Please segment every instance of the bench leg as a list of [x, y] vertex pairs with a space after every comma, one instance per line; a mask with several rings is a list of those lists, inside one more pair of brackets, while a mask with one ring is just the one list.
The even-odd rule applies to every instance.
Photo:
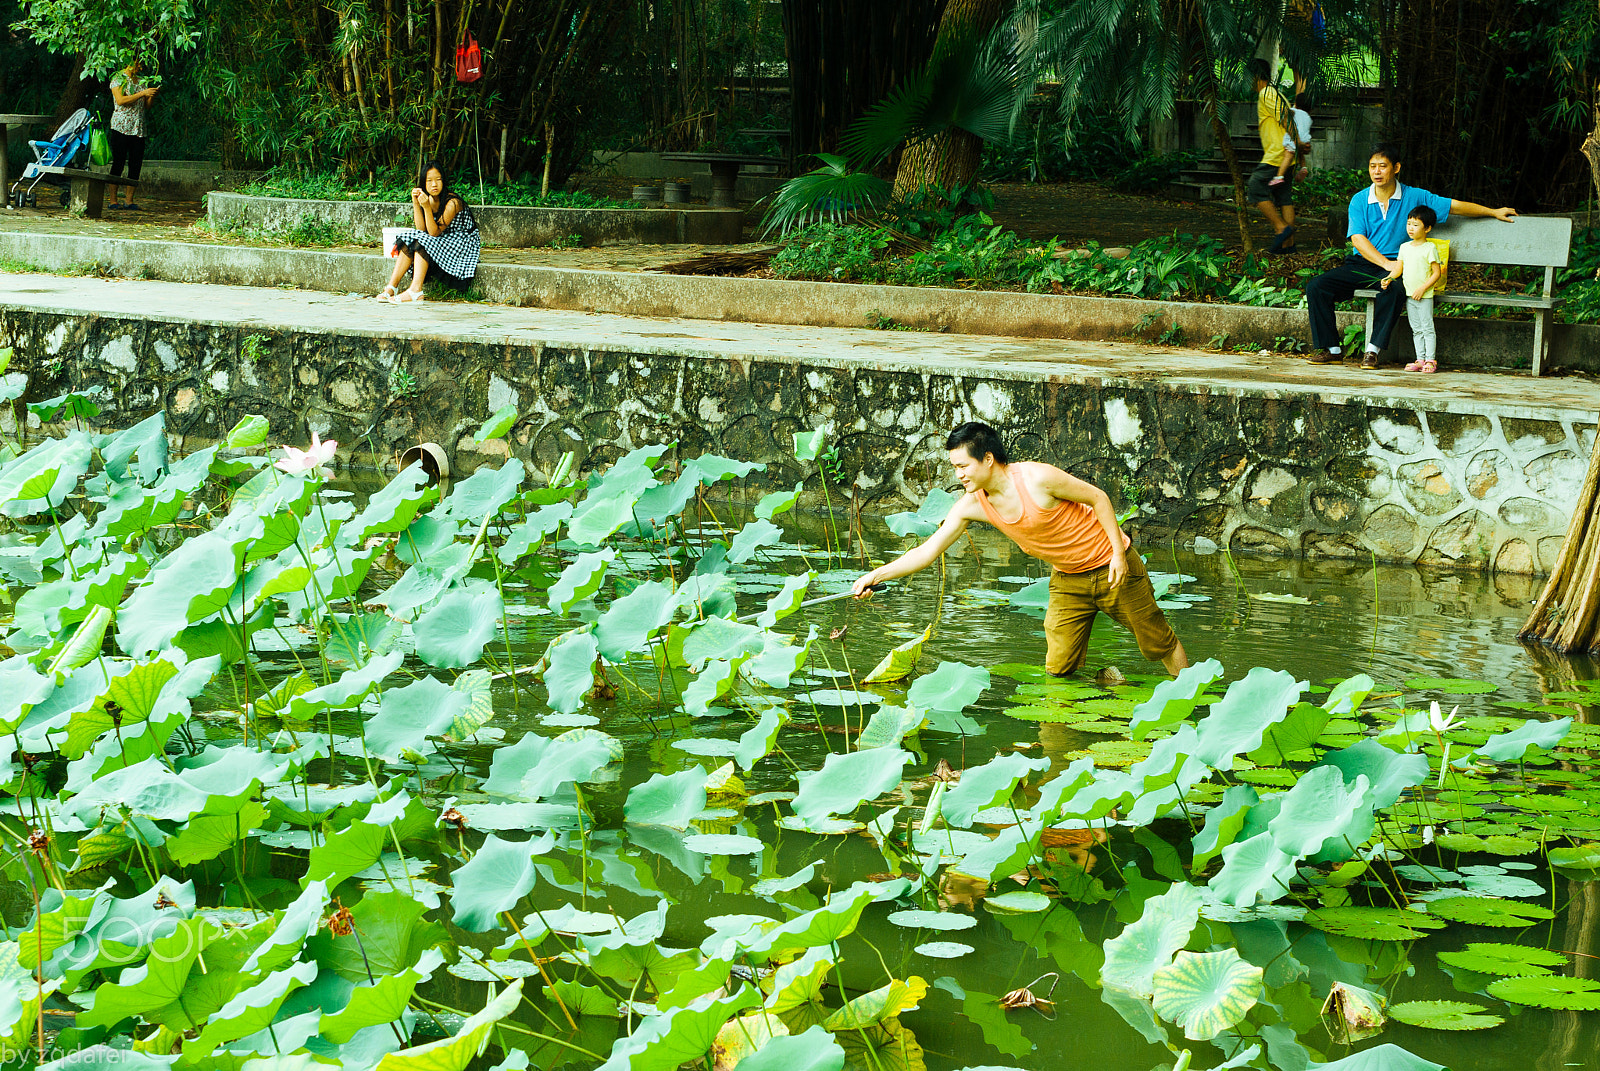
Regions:
[[1364, 346], [1371, 343], [1375, 327], [1375, 299], [1369, 298], [1366, 302], [1366, 311], [1365, 334], [1363, 340]]
[[74, 179], [71, 183], [72, 200], [81, 202], [84, 208], [83, 214], [85, 218], [96, 219], [102, 218], [103, 210], [104, 182], [82, 179]]
[[1533, 351], [1531, 363], [1531, 374], [1536, 377], [1542, 376], [1542, 366], [1549, 343], [1549, 326], [1552, 314], [1549, 310], [1535, 313]]

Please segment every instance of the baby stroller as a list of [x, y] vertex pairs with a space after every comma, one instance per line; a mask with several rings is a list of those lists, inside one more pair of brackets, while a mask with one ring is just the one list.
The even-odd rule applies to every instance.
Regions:
[[43, 167], [73, 167], [80, 154], [87, 160], [93, 124], [88, 109], [79, 108], [61, 125], [49, 141], [29, 141], [35, 155], [35, 161], [27, 165], [21, 176], [10, 189], [6, 205], [7, 209], [37, 206], [36, 187], [42, 182], [63, 187], [63, 199], [69, 195], [70, 182], [64, 178], [43, 173]]

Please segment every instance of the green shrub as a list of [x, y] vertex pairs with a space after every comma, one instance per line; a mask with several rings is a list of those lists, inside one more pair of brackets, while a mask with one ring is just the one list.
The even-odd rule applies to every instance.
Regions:
[[1192, 168], [1198, 161], [1207, 158], [1208, 154], [1194, 151], [1144, 155], [1113, 174], [1110, 183], [1114, 188], [1130, 192], [1150, 192], [1158, 190], [1174, 182], [1183, 171]]
[[889, 238], [878, 228], [855, 224], [843, 225], [823, 222], [813, 224], [795, 233], [787, 245], [771, 258], [770, 269], [775, 277], [786, 279], [806, 279], [830, 281], [873, 281], [881, 274], [876, 262], [877, 256], [888, 244]]
[[1296, 199], [1302, 208], [1314, 210], [1336, 208], [1341, 210], [1347, 207], [1349, 200], [1357, 191], [1370, 184], [1366, 171], [1362, 169], [1346, 168], [1316, 168], [1311, 170], [1306, 178], [1296, 183]]

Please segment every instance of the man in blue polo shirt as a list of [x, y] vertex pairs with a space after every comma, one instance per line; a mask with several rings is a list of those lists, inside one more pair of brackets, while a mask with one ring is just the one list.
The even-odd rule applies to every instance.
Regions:
[[1371, 152], [1368, 168], [1371, 187], [1354, 195], [1349, 204], [1347, 233], [1355, 249], [1341, 266], [1312, 279], [1306, 287], [1312, 334], [1311, 363], [1321, 364], [1342, 362], [1344, 356], [1335, 315], [1335, 304], [1351, 299], [1357, 289], [1378, 289], [1372, 338], [1367, 338], [1362, 368], [1378, 368], [1378, 360], [1403, 309], [1406, 296], [1403, 287], [1377, 288], [1378, 281], [1398, 268], [1398, 247], [1407, 240], [1406, 219], [1412, 209], [1424, 205], [1432, 209], [1441, 223], [1452, 214], [1468, 217], [1492, 217], [1509, 222], [1517, 213], [1510, 208], [1491, 209], [1404, 185], [1397, 179], [1402, 165], [1400, 148], [1392, 143], [1378, 143]]

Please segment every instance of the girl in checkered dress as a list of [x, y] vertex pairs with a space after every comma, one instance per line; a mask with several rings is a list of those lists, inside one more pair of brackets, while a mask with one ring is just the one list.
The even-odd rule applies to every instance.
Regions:
[[[425, 279], [432, 277], [458, 290], [467, 290], [475, 276], [480, 254], [480, 239], [476, 223], [464, 200], [447, 187], [441, 164], [430, 160], [423, 168], [421, 185], [411, 191], [414, 226], [401, 231], [396, 238], [396, 265], [390, 281], [378, 296], [378, 300], [402, 304], [422, 301]], [[413, 274], [409, 290], [397, 292], [408, 270]]]

